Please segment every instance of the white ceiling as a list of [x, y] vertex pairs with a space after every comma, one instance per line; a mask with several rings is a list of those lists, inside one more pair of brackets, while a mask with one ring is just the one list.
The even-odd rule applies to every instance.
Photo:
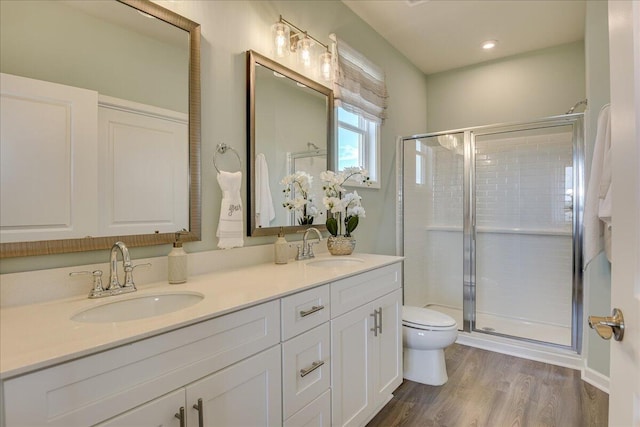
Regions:
[[[577, 41], [584, 39], [586, 0], [580, 0], [425, 0], [341, 0], [351, 9], [427, 75], [525, 52]], [[490, 39], [498, 40], [498, 46], [490, 51], [481, 50], [481, 42]]]

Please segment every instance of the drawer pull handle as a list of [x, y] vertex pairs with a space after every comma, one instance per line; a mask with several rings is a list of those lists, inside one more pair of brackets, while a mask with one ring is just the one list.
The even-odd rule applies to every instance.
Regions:
[[324, 365], [325, 361], [316, 361], [312, 363], [312, 366], [306, 369], [301, 369], [300, 372], [300, 377], [304, 377], [314, 371], [320, 367]]
[[301, 317], [305, 317], [309, 315], [324, 309], [325, 308], [324, 305], [319, 305], [321, 306], [312, 306], [309, 310], [305, 311], [300, 311], [300, 315]]
[[196, 405], [195, 403], [192, 407], [198, 411], [198, 426], [200, 427], [204, 427], [204, 422], [203, 417], [204, 419], [203, 408], [203, 403], [202, 398], [199, 398]]
[[180, 407], [179, 411], [180, 412], [175, 414], [175, 417], [179, 419], [180, 421], [180, 427], [185, 427], [185, 409], [184, 407]]
[[374, 325], [371, 329], [370, 327], [370, 331], [374, 332], [374, 337], [377, 337], [378, 335], [379, 326], [378, 323], [378, 310], [374, 309], [374, 312], [369, 316], [373, 317], [374, 323]]

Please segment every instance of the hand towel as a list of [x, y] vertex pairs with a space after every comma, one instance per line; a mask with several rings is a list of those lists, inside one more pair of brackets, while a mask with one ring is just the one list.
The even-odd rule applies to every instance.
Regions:
[[606, 215], [607, 194], [610, 194], [610, 155], [609, 151], [611, 142], [610, 129], [610, 105], [605, 105], [601, 110], [598, 117], [596, 136], [589, 180], [585, 203], [583, 224], [584, 230], [583, 263], [583, 268], [587, 267], [588, 263], [603, 250], [603, 223], [600, 218], [602, 205], [602, 214]]
[[264, 154], [258, 153], [256, 159], [255, 168], [256, 172], [255, 176], [256, 182], [255, 201], [256, 205], [255, 209], [256, 219], [256, 223], [258, 227], [269, 227], [270, 223], [275, 217], [275, 210], [273, 204], [272, 196], [269, 183], [269, 177], [268, 166]]
[[240, 194], [240, 190], [242, 178], [242, 172], [230, 172], [222, 171], [217, 174], [217, 180], [223, 193], [221, 205], [219, 224], [216, 234], [218, 238], [218, 248], [225, 249], [236, 247], [242, 247], [244, 243], [243, 238], [243, 213], [242, 200]]

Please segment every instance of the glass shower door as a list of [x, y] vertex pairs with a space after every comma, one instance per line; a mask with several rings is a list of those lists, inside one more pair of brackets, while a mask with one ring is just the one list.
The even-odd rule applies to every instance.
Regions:
[[489, 133], [476, 132], [473, 136], [475, 151], [474, 169], [475, 231], [475, 330], [566, 346], [572, 346], [573, 238], [574, 192], [574, 167], [573, 126], [565, 125]]
[[432, 308], [449, 315], [457, 321], [459, 330], [463, 325], [463, 218], [464, 180], [464, 134], [460, 132], [405, 140], [403, 147], [404, 170], [403, 177], [403, 253], [405, 257], [404, 266], [404, 304]]

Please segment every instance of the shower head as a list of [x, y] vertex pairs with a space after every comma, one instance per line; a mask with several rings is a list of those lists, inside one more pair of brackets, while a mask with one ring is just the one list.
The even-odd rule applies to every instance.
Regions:
[[581, 105], [585, 105], [585, 109], [588, 104], [587, 99], [583, 100], [578, 102], [565, 113], [566, 114], [572, 114], [577, 107]]

